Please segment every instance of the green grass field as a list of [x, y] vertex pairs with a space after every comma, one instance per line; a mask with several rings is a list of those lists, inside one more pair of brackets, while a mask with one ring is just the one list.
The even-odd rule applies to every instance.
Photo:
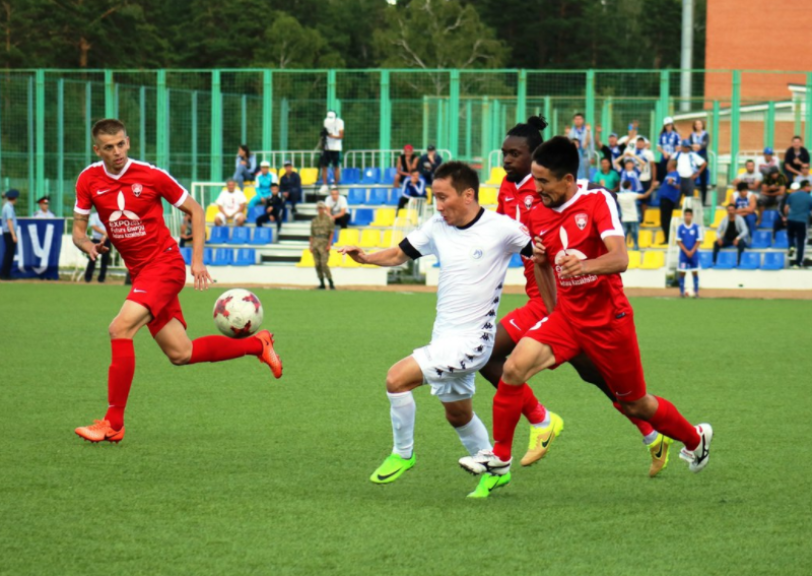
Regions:
[[[425, 575], [520, 574], [605, 575], [811, 574], [812, 568], [811, 472], [805, 444], [809, 431], [812, 301], [775, 301], [638, 299], [633, 301], [649, 389], [672, 400], [692, 422], [711, 421], [716, 431], [711, 462], [702, 474], [692, 475], [674, 453], [668, 469], [657, 480], [647, 478], [648, 458], [636, 430], [614, 411], [596, 389], [579, 381], [570, 367], [533, 379], [537, 394], [565, 418], [566, 430], [542, 464], [513, 472], [513, 483], [483, 502], [464, 498], [477, 482], [455, 464], [464, 451], [429, 390], [417, 390], [417, 466], [391, 486], [373, 486], [367, 477], [391, 449], [391, 431], [383, 382], [388, 366], [428, 340], [434, 313], [434, 294], [258, 290], [286, 370], [278, 382], [254, 358], [180, 368], [171, 366], [144, 330], [136, 339], [137, 369], [127, 415], [127, 436], [120, 445], [91, 445], [74, 436], [73, 429], [104, 415], [109, 348], [105, 329], [127, 292], [123, 286], [4, 284], [0, 289], [0, 575], [144, 574]], [[192, 338], [214, 332], [210, 311], [219, 289], [202, 294], [186, 290], [181, 297]], [[475, 405], [490, 428], [492, 387], [480, 379]], [[507, 296], [500, 313], [524, 303], [520, 296]], [[525, 424], [517, 433], [516, 451], [525, 449]]]

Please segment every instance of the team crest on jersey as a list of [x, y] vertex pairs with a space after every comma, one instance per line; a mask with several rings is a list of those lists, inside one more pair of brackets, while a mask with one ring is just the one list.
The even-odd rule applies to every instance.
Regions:
[[527, 210], [531, 209], [533, 204], [533, 199], [532, 195], [526, 195], [524, 198], [524, 203]]
[[588, 221], [588, 215], [585, 213], [579, 213], [574, 216], [575, 223], [580, 230], [584, 230], [586, 228]]
[[471, 252], [471, 258], [475, 260], [479, 260], [483, 255], [483, 250], [480, 248], [473, 248]]
[[143, 189], [141, 184], [133, 184], [132, 187], [132, 191], [135, 197], [139, 197], [141, 194]]

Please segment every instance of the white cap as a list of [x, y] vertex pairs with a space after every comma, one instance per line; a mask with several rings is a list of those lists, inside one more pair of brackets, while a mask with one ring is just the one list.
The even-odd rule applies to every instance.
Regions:
[[672, 117], [668, 116], [669, 117], [665, 117], [663, 121], [663, 125], [673, 124], [674, 123], [674, 119]]
[[266, 167], [270, 168], [271, 165], [270, 162], [266, 161], [262, 161], [260, 164], [260, 167]]
[[801, 187], [800, 182], [793, 182], [790, 187], [791, 190], [799, 190]]

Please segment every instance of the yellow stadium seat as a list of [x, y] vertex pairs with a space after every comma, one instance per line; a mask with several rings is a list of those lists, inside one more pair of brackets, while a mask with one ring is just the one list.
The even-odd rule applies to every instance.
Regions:
[[427, 196], [427, 203], [431, 203], [433, 198], [433, 196], [432, 189], [429, 187], [426, 188]]
[[481, 188], [479, 192], [479, 201], [480, 205], [492, 205], [498, 203], [498, 193], [497, 189], [491, 188]]
[[299, 262], [296, 266], [299, 267], [314, 267], [315, 264], [313, 256], [309, 249], [303, 250], [301, 258]]
[[712, 228], [718, 228], [722, 221], [727, 215], [727, 211], [725, 209], [717, 208], [715, 212], [714, 219], [711, 225]]
[[656, 246], [660, 246], [665, 244], [665, 236], [663, 231], [661, 230], [657, 230], [654, 239], [654, 245]]
[[629, 251], [628, 254], [629, 261], [628, 264], [628, 269], [636, 269], [640, 267], [641, 261], [641, 253], [638, 251]]
[[648, 248], [652, 246], [652, 231], [646, 230], [640, 230], [638, 238], [639, 248]]
[[649, 227], [659, 227], [661, 224], [660, 217], [660, 213], [659, 209], [655, 208], [647, 208], [644, 214], [644, 219], [642, 225]]
[[338, 252], [334, 250], [331, 250], [328, 260], [328, 267], [342, 267], [343, 255]]
[[220, 211], [218, 206], [215, 204], [209, 204], [206, 209], [206, 223], [213, 223], [216, 215]]
[[361, 267], [361, 264], [360, 264], [347, 255], [345, 255], [343, 260], [343, 264], [342, 267], [347, 268], [357, 268]]
[[378, 247], [381, 241], [381, 235], [379, 230], [375, 229], [368, 229], [363, 230], [361, 234], [360, 241], [357, 245], [364, 248], [371, 248]]
[[303, 168], [300, 172], [301, 181], [302, 185], [306, 186], [313, 185], [317, 182], [319, 176], [319, 172], [317, 168]]
[[500, 167], [495, 167], [491, 169], [489, 178], [486, 183], [499, 185], [502, 181], [506, 175], [504, 168]]
[[416, 210], [399, 209], [395, 222], [395, 225], [401, 227], [406, 227], [407, 225], [411, 225], [416, 226], [418, 222], [418, 214]]
[[716, 231], [712, 230], [705, 231], [703, 241], [700, 247], [703, 249], [712, 249], [714, 244], [717, 239], [717, 235]]
[[345, 228], [340, 230], [338, 240], [335, 244], [337, 246], [341, 246], [358, 245], [360, 240], [359, 231], [358, 229]]
[[374, 220], [371, 224], [372, 226], [385, 227], [389, 227], [393, 225], [395, 220], [395, 208], [380, 208], [376, 210]]
[[245, 196], [247, 201], [251, 202], [250, 201], [256, 194], [256, 189], [253, 187], [247, 186], [243, 189], [243, 193]]
[[404, 236], [403, 232], [399, 230], [395, 231], [390, 229], [383, 232], [379, 247], [383, 248], [387, 248], [399, 245], [399, 243], [403, 240]]
[[726, 206], [732, 203], [735, 192], [732, 188], [729, 188], [726, 193], [725, 201], [724, 201], [723, 205]]
[[745, 173], [746, 172], [746, 168], [742, 167], [743, 168], [739, 168], [737, 172], [737, 176], [738, 174], [739, 176]]
[[662, 268], [665, 264], [665, 253], [661, 251], [646, 251], [643, 256], [640, 268], [648, 270], [654, 270]]
[[675, 218], [679, 219], [677, 220], [682, 220], [683, 214], [682, 210], [680, 209], [676, 210], [674, 210], [672, 214], [672, 219]]

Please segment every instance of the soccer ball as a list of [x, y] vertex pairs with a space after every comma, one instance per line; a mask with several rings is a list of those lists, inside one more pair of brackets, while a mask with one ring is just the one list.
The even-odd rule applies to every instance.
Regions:
[[244, 338], [254, 334], [259, 330], [263, 320], [263, 309], [260, 300], [250, 291], [243, 289], [232, 289], [223, 293], [216, 301], [213, 312], [214, 323], [219, 330], [227, 336], [238, 338]]

